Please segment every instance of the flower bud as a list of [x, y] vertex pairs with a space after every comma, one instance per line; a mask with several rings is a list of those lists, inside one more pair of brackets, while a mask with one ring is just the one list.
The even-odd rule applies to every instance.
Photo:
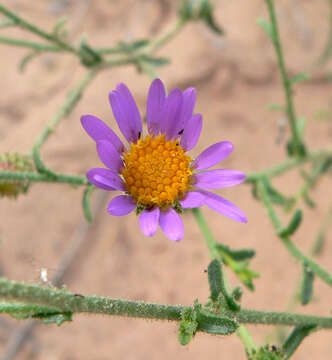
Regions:
[[[33, 171], [33, 167], [30, 157], [16, 153], [12, 154], [6, 153], [0, 157], [0, 171], [16, 173], [19, 172], [21, 173]], [[22, 179], [0, 178], [0, 197], [4, 197], [15, 198], [20, 194], [26, 193], [30, 185], [30, 181], [27, 179]]]

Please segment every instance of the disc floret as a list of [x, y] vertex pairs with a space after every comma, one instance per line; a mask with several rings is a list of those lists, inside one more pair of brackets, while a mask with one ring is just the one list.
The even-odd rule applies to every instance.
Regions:
[[139, 139], [136, 143], [132, 143], [128, 152], [124, 153], [123, 157], [124, 161], [124, 167], [121, 172], [125, 185], [126, 191], [135, 199], [137, 203], [149, 208], [157, 207], [166, 208], [174, 204], [177, 199], [181, 199], [190, 188], [191, 182], [192, 170], [190, 166], [192, 160], [189, 156], [185, 154], [185, 150], [181, 147], [178, 140], [166, 140], [165, 135], [148, 135], [143, 139]]

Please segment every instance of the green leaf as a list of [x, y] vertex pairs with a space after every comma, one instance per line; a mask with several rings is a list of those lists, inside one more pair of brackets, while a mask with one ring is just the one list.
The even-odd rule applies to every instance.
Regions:
[[232, 249], [228, 246], [219, 243], [216, 245], [216, 249], [222, 253], [226, 253], [229, 256], [235, 261], [244, 261], [250, 259], [252, 259], [255, 255], [256, 254], [255, 250], [251, 249], [244, 249], [236, 250]]
[[303, 275], [301, 287], [301, 301], [302, 305], [306, 305], [311, 301], [313, 293], [314, 273], [304, 262], [303, 267]]
[[236, 275], [238, 276], [241, 281], [249, 290], [253, 291], [254, 289], [253, 279], [258, 278], [260, 277], [259, 273], [256, 272], [252, 270], [247, 267], [250, 264], [246, 264], [246, 267], [244, 267], [241, 269], [239, 269], [235, 270]]
[[273, 29], [271, 25], [268, 21], [263, 18], [258, 18], [256, 22], [257, 22], [257, 24], [263, 28], [271, 39], [272, 40], [274, 41], [274, 33]]
[[65, 25], [68, 20], [66, 17], [63, 17], [59, 18], [54, 26], [53, 30], [53, 34], [57, 37], [59, 36], [59, 33], [64, 25]]
[[302, 342], [304, 338], [310, 334], [315, 328], [315, 325], [304, 325], [306, 326], [298, 327], [294, 328], [294, 329], [287, 339], [283, 345], [283, 351], [285, 352], [286, 358], [287, 359], [291, 358], [290, 357], [295, 351]]
[[222, 290], [222, 278], [220, 261], [216, 259], [215, 259], [210, 262], [210, 263], [208, 267], [208, 277], [210, 289], [210, 293], [211, 293], [210, 297], [213, 302], [217, 301], [218, 297]]
[[39, 51], [33, 51], [24, 56], [20, 62], [19, 67], [19, 71], [24, 72], [28, 64], [42, 52]]
[[298, 131], [300, 137], [302, 138], [304, 135], [305, 128], [307, 120], [308, 119], [304, 116], [302, 116], [298, 118], [296, 124]]
[[219, 26], [215, 20], [213, 12], [213, 6], [209, 0], [202, 0], [201, 6], [199, 14], [199, 18], [203, 20], [211, 30], [219, 35], [223, 35], [224, 34], [224, 30]]
[[280, 231], [278, 233], [279, 236], [284, 238], [290, 236], [295, 233], [295, 232], [298, 228], [300, 225], [302, 221], [302, 210], [299, 209], [295, 211], [291, 220], [288, 226]]
[[139, 58], [140, 60], [145, 62], [156, 67], [158, 67], [166, 65], [170, 63], [170, 59], [165, 57], [153, 57], [146, 55], [141, 55]]
[[72, 321], [72, 312], [62, 312], [64, 313], [54, 314], [37, 314], [32, 317], [34, 318], [38, 318], [42, 320], [44, 322], [42, 323], [48, 324], [55, 323], [59, 326], [60, 326], [66, 321]]
[[309, 207], [314, 208], [316, 207], [316, 203], [310, 198], [308, 192], [306, 192], [303, 194], [303, 198], [305, 202]]
[[228, 335], [233, 333], [238, 329], [239, 325], [236, 320], [225, 317], [209, 314], [204, 312], [200, 312], [197, 317], [198, 324], [197, 329], [211, 334], [222, 335]]
[[80, 47], [81, 63], [86, 66], [89, 67], [93, 66], [101, 62], [102, 58], [100, 54], [99, 54], [87, 44], [86, 40], [84, 38], [81, 40]]
[[180, 323], [178, 335], [178, 339], [181, 345], [187, 345], [193, 338], [195, 334], [197, 329], [197, 325], [198, 325], [196, 321], [183, 320]]
[[290, 80], [291, 84], [293, 84], [304, 81], [310, 79], [310, 75], [306, 73], [300, 73], [296, 75]]
[[83, 210], [84, 215], [87, 221], [90, 223], [92, 222], [92, 216], [90, 204], [90, 200], [92, 192], [96, 189], [94, 186], [89, 186], [84, 190], [82, 202]]

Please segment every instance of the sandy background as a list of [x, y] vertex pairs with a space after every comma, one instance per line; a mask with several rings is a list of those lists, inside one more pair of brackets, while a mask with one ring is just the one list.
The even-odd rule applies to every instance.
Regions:
[[[221, 38], [214, 35], [202, 24], [191, 24], [173, 41], [161, 51], [159, 55], [171, 55], [172, 64], [160, 69], [159, 74], [168, 88], [194, 86], [199, 90], [196, 111], [202, 113], [204, 122], [202, 136], [192, 155], [196, 155], [210, 144], [223, 140], [233, 141], [235, 152], [223, 163], [223, 167], [249, 172], [272, 166], [285, 159], [284, 142], [276, 144], [282, 117], [280, 113], [266, 110], [265, 105], [270, 102], [283, 102], [283, 95], [272, 47], [266, 35], [256, 23], [258, 17], [268, 17], [263, 0], [246, 1], [219, 1], [215, 15], [228, 34]], [[184, 217], [185, 236], [182, 242], [176, 244], [166, 239], [160, 231], [152, 239], [142, 236], [135, 214], [118, 219], [107, 215], [105, 203], [84, 243], [62, 282], [73, 292], [175, 304], [192, 304], [195, 298], [206, 302], [209, 292], [205, 270], [209, 262], [208, 253], [197, 226], [190, 214]], [[237, 336], [221, 337], [198, 334], [190, 346], [182, 347], [177, 340], [177, 326], [173, 323], [79, 315], [59, 328], [54, 325], [36, 327], [15, 359], [43, 360], [170, 359], [246, 359], [243, 348]], [[55, 271], [82, 219], [81, 190], [64, 185], [34, 184], [28, 194], [15, 201], [2, 198], [0, 202], [0, 235], [1, 239], [0, 270], [2, 276], [21, 281], [39, 281], [40, 268], [48, 268], [49, 278]], [[23, 74], [17, 71], [18, 63], [26, 51], [0, 44], [0, 152], [28, 152], [38, 134], [62, 102], [68, 90], [78, 82], [84, 71], [73, 57], [48, 54], [34, 60]], [[252, 198], [250, 186], [243, 185], [223, 191], [224, 195], [239, 206], [249, 217], [248, 225], [238, 224], [208, 209], [202, 209], [216, 237], [224, 243], [236, 248], [249, 247], [258, 250], [251, 267], [262, 275], [255, 281], [256, 293], [244, 292], [243, 307], [280, 311], [286, 308], [301, 270], [276, 237], [262, 206]], [[58, 17], [64, 15], [69, 18], [70, 36], [76, 41], [82, 33], [96, 46], [111, 45], [122, 39], [127, 40], [153, 35], [175, 19], [175, 2], [139, 0], [107, 1], [7, 1], [1, 2], [49, 30]], [[47, 165], [56, 171], [82, 175], [92, 167], [100, 166], [93, 143], [83, 131], [79, 121], [80, 115], [91, 112], [116, 127], [108, 103], [108, 93], [120, 81], [125, 82], [132, 90], [141, 110], [144, 110], [149, 80], [146, 76], [137, 74], [132, 67], [104, 71], [91, 85], [70, 117], [64, 120], [42, 150], [42, 155]], [[293, 73], [307, 71], [322, 51], [328, 34], [328, 7], [326, 1], [289, 1], [278, 1], [278, 13], [288, 69]], [[309, 118], [305, 139], [313, 150], [332, 143], [331, 106], [331, 84], [328, 80], [329, 65], [312, 71], [313, 79], [295, 87], [296, 112]], [[322, 219], [331, 201], [331, 179], [324, 178], [312, 194], [318, 205], [314, 211], [303, 205], [305, 222], [293, 240], [303, 251], [309, 250]], [[322, 332], [309, 336], [293, 359], [330, 359], [332, 352], [331, 332]], [[331, 290], [322, 281], [316, 280], [314, 302], [305, 308], [297, 307], [297, 311], [327, 316], [331, 309]], [[0, 316], [0, 354], [5, 355], [6, 346], [23, 323]], [[271, 327], [249, 326], [258, 344], [276, 343]], [[284, 191], [291, 195], [299, 186], [299, 177], [293, 172], [273, 182]], [[331, 272], [332, 245], [328, 240], [319, 261]], [[1, 30], [2, 35], [31, 37], [14, 29]], [[239, 282], [230, 274], [233, 287]], [[318, 119], [317, 114], [322, 111], [328, 115]]]

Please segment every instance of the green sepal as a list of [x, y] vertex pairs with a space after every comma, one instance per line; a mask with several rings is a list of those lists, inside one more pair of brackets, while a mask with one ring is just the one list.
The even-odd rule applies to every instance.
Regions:
[[313, 325], [306, 325], [304, 326], [298, 327], [294, 328], [294, 329], [284, 343], [282, 347], [285, 354], [285, 359], [289, 359], [290, 357], [295, 351], [301, 343], [305, 337], [309, 335], [315, 328], [317, 326]]
[[231, 257], [234, 261], [243, 261], [251, 259], [255, 256], [256, 252], [252, 249], [244, 249], [236, 250], [232, 249], [228, 246], [219, 243], [215, 245], [216, 249], [222, 253], [224, 253]]
[[210, 262], [210, 263], [208, 267], [208, 277], [210, 289], [210, 297], [213, 302], [217, 301], [218, 297], [222, 290], [222, 278], [220, 261], [216, 259], [215, 259]]
[[140, 215], [142, 211], [144, 211], [147, 207], [145, 205], [138, 203], [137, 202], [137, 206], [135, 212], [136, 210], [136, 215]]
[[302, 211], [303, 210], [299, 209], [295, 211], [291, 220], [288, 226], [278, 232], [278, 235], [283, 238], [293, 235], [300, 225], [302, 221]]
[[178, 199], [176, 199], [173, 204], [172, 206], [175, 211], [180, 214], [181, 214], [185, 211], [184, 210], [181, 205]]
[[197, 319], [198, 323], [197, 330], [203, 331], [207, 333], [218, 335], [227, 335], [231, 334], [235, 332], [239, 326], [238, 322], [236, 320], [229, 318], [215, 315], [204, 312], [197, 313]]
[[92, 192], [96, 189], [94, 186], [88, 186], [84, 191], [82, 201], [83, 213], [87, 221], [90, 223], [92, 222], [92, 216], [90, 204], [90, 200]]
[[301, 303], [302, 305], [306, 305], [311, 301], [313, 293], [314, 273], [304, 262], [303, 267], [303, 276], [301, 286]]

